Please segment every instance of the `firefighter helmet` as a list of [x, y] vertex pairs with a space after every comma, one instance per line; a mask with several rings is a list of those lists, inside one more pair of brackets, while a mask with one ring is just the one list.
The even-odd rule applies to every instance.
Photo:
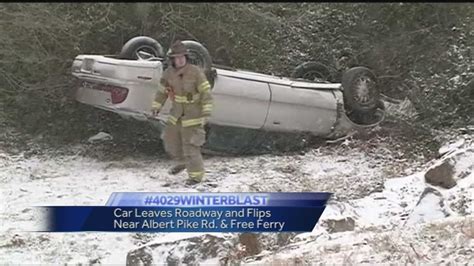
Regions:
[[174, 57], [182, 55], [187, 55], [188, 53], [188, 51], [186, 47], [182, 42], [178, 40], [173, 44], [167, 54], [168, 57]]

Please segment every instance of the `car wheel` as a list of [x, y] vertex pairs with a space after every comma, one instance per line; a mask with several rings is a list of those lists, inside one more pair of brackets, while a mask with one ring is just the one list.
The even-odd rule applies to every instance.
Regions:
[[164, 54], [163, 49], [160, 43], [154, 39], [150, 37], [144, 36], [138, 36], [131, 39], [124, 44], [118, 57], [121, 59], [139, 60], [143, 60], [148, 59], [141, 56], [141, 52], [144, 52], [145, 54], [149, 54], [155, 57], [159, 57], [163, 58]]
[[353, 67], [344, 73], [342, 77], [342, 84], [344, 91], [344, 99], [346, 107], [352, 111], [363, 112], [373, 111], [377, 106], [379, 101], [380, 95], [377, 78], [372, 71], [365, 67]]
[[212, 64], [212, 60], [209, 52], [205, 46], [198, 42], [190, 40], [186, 40], [181, 42], [187, 47], [189, 54], [189, 59], [190, 63], [199, 66], [204, 70], [208, 70], [211, 69]]
[[198, 66], [202, 69], [206, 75], [207, 78], [210, 82], [213, 86], [212, 63], [212, 59], [210, 54], [206, 47], [200, 43], [195, 41], [189, 40], [182, 41], [188, 50], [189, 54], [188, 58], [189, 58], [190, 63]]
[[330, 80], [331, 78], [331, 73], [329, 69], [324, 65], [320, 63], [314, 62], [306, 62], [297, 66], [294, 70], [291, 75], [292, 78], [299, 78], [311, 81], [321, 82], [325, 82]]

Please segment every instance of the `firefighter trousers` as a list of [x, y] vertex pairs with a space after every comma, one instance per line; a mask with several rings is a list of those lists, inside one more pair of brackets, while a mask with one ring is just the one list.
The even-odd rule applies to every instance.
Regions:
[[184, 164], [190, 178], [199, 181], [201, 181], [204, 176], [204, 169], [203, 160], [201, 152], [201, 147], [205, 142], [205, 129], [200, 125], [188, 127], [182, 127], [180, 119], [178, 121], [175, 125], [168, 123], [168, 124], [163, 131], [161, 137], [163, 141], [165, 150], [177, 164]]

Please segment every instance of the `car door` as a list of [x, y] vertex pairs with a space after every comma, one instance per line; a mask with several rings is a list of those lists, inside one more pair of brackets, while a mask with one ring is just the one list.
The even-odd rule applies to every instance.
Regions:
[[230, 71], [218, 69], [212, 90], [214, 106], [212, 114], [208, 123], [223, 126], [241, 127], [243, 128], [258, 129], [263, 127], [267, 116], [270, 103], [270, 88], [267, 82], [257, 80], [249, 75], [243, 74], [236, 71]]
[[334, 94], [331, 89], [300, 88], [292, 86], [292, 83], [288, 84], [280, 84], [270, 83], [272, 97], [268, 115], [265, 124], [264, 129], [272, 131], [289, 132], [310, 132], [316, 135], [323, 136], [329, 134], [337, 119], [337, 102]]

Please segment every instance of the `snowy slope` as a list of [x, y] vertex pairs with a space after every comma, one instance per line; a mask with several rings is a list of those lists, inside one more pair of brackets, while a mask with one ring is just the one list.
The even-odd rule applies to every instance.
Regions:
[[[0, 193], [3, 204], [0, 213], [1, 228], [0, 243], [0, 263], [79, 263], [124, 264], [128, 252], [146, 244], [154, 255], [154, 263], [166, 262], [166, 258], [157, 258], [165, 254], [172, 254], [177, 261], [182, 260], [182, 250], [198, 238], [204, 241], [216, 241], [227, 250], [212, 251], [220, 254], [237, 249], [236, 234], [208, 236], [204, 234], [191, 234], [69, 233], [59, 233], [49, 234], [24, 232], [37, 224], [32, 206], [39, 205], [103, 205], [113, 191], [206, 191], [210, 192], [239, 191], [327, 191], [336, 193], [320, 221], [312, 233], [301, 234], [291, 238], [290, 242], [279, 246], [263, 245], [264, 251], [253, 257], [244, 258], [249, 263], [281, 262], [285, 264], [299, 261], [340, 263], [345, 262], [397, 262], [397, 256], [402, 256], [405, 261], [434, 262], [463, 260], [473, 256], [472, 201], [474, 192], [472, 168], [474, 157], [472, 152], [464, 152], [459, 159], [457, 166], [460, 172], [472, 171], [452, 189], [429, 188], [422, 177], [427, 167], [413, 162], [408, 169], [406, 162], [399, 165], [387, 147], [379, 145], [369, 150], [362, 148], [352, 148], [342, 145], [324, 147], [311, 150], [304, 155], [231, 157], [212, 157], [206, 159], [209, 182], [192, 188], [183, 188], [182, 184], [186, 177], [184, 173], [177, 176], [169, 176], [166, 172], [170, 164], [169, 160], [158, 158], [125, 158], [119, 161], [99, 160], [77, 155], [59, 156], [41, 155], [30, 157], [22, 155], [12, 155], [0, 152]], [[218, 263], [218, 258], [200, 254], [199, 261], [209, 263]], [[473, 147], [472, 141], [466, 141], [451, 150], [459, 151]], [[409, 174], [389, 175], [401, 166]], [[430, 256], [430, 261], [419, 257], [416, 252]], [[263, 235], [260, 240], [271, 242], [271, 236]], [[414, 252], [411, 244], [417, 245]], [[471, 228], [465, 228], [470, 221]], [[434, 234], [436, 242], [430, 239]]]

